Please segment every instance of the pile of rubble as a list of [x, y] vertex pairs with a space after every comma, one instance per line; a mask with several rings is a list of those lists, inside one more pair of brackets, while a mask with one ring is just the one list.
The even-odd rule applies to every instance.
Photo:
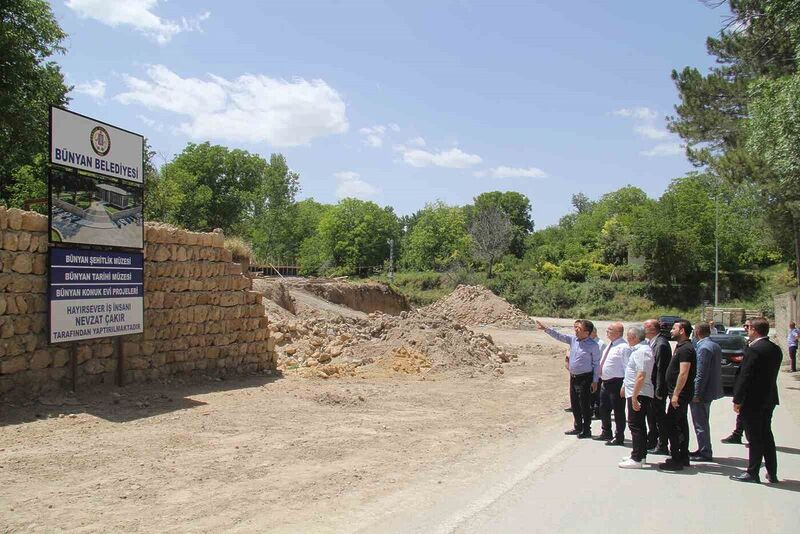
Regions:
[[484, 287], [478, 286], [459, 285], [450, 295], [422, 309], [426, 313], [440, 314], [460, 323], [468, 326], [489, 325], [501, 328], [521, 328], [531, 326], [533, 321], [523, 312]]
[[404, 311], [395, 316], [379, 312], [336, 315], [329, 310], [310, 309], [297, 305], [297, 315], [290, 314], [283, 306], [280, 313], [270, 316], [270, 345], [275, 349], [279, 370], [298, 372], [305, 375], [327, 378], [331, 376], [377, 376], [395, 374], [423, 375], [429, 372], [443, 372], [468, 373], [481, 372], [504, 373], [501, 364], [517, 357], [498, 348], [489, 335], [473, 332], [461, 323], [431, 307], [415, 311]]
[[302, 373], [326, 378], [333, 375], [384, 374], [398, 373], [424, 374], [430, 371], [473, 371], [502, 373], [501, 364], [516, 357], [499, 349], [488, 335], [474, 333], [462, 325], [437, 316], [416, 312], [402, 312], [398, 317], [375, 312], [364, 319], [345, 317], [324, 319], [319, 317], [302, 320], [275, 322], [270, 323], [270, 341], [274, 343], [279, 368], [283, 370], [299, 369]]

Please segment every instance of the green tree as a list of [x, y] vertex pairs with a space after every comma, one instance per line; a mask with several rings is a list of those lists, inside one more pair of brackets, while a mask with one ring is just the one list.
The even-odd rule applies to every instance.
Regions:
[[273, 154], [263, 179], [254, 195], [255, 199], [254, 204], [252, 238], [254, 249], [259, 257], [268, 258], [274, 261], [287, 261], [297, 256], [300, 244], [307, 235], [298, 236], [295, 224], [296, 213], [294, 208], [296, 195], [299, 191], [299, 174], [290, 170], [284, 157], [279, 154]]
[[520, 259], [525, 253], [525, 237], [533, 231], [534, 226], [531, 214], [532, 210], [530, 200], [523, 194], [512, 191], [501, 192], [495, 191], [481, 194], [474, 198], [474, 207], [467, 207], [467, 226], [471, 226], [473, 217], [482, 211], [493, 207], [502, 210], [509, 218], [514, 230], [510, 247], [511, 252]]
[[[257, 257], [273, 262], [288, 262], [297, 261], [300, 257], [304, 258], [303, 266], [309, 266], [311, 272], [316, 272], [323, 262], [326, 256], [319, 256], [314, 247], [307, 248], [306, 252], [302, 252], [302, 245], [311, 238], [316, 236], [319, 223], [332, 206], [319, 203], [312, 199], [306, 199], [287, 206], [279, 211], [284, 231], [271, 233], [272, 241], [260, 237], [261, 229], [270, 221], [276, 221], [279, 217], [273, 216], [258, 221], [254, 229], [253, 245]], [[311, 257], [308, 252], [314, 252], [315, 257], [321, 257], [320, 261], [309, 261]]]
[[[0, 11], [0, 100], [0, 181], [0, 203], [9, 201], [9, 189], [16, 179], [26, 180], [26, 185], [17, 188], [11, 201], [18, 206], [26, 199], [20, 196], [22, 190], [27, 189], [32, 194], [38, 194], [46, 179], [41, 166], [34, 161], [36, 156], [48, 153], [48, 114], [50, 105], [65, 106], [68, 101], [67, 94], [69, 90], [58, 65], [49, 58], [64, 52], [61, 44], [66, 35], [59, 26], [48, 3], [43, 0], [5, 0]], [[12, 176], [21, 166], [31, 166], [16, 176]]]
[[[707, 40], [707, 50], [718, 63], [706, 75], [691, 67], [671, 73], [680, 97], [675, 116], [668, 119], [670, 129], [680, 135], [687, 145], [687, 155], [693, 163], [733, 183], [759, 183], [762, 196], [768, 203], [769, 221], [774, 234], [793, 233], [795, 242], [800, 241], [800, 234], [792, 216], [780, 216], [780, 210], [790, 210], [791, 202], [783, 197], [776, 168], [763, 159], [768, 146], [748, 144], [747, 116], [752, 112], [750, 87], [754, 81], [780, 78], [795, 73], [799, 31], [800, 11], [796, 0], [730, 0], [729, 5], [732, 14], [718, 36]], [[796, 254], [796, 263], [800, 265], [800, 254]]]
[[257, 246], [267, 249], [282, 239], [280, 231], [273, 228], [284, 223], [283, 213], [294, 201], [294, 196], [298, 189], [298, 176], [289, 170], [283, 157], [279, 155], [273, 155], [269, 164], [258, 155], [205, 142], [201, 144], [190, 144], [169, 163], [162, 167], [159, 185], [169, 197], [164, 200], [167, 221], [195, 230], [209, 230], [220, 227], [226, 232], [242, 235], [250, 235], [255, 225], [260, 231], [253, 235], [265, 241]]
[[[32, 163], [23, 165], [17, 168], [11, 175], [11, 182], [6, 191], [9, 206], [22, 208], [27, 201], [35, 199], [46, 198], [48, 193], [47, 188], [47, 167], [45, 154], [39, 154], [33, 157]], [[35, 209], [45, 214], [47, 210], [46, 204], [39, 204]]]
[[420, 211], [413, 227], [405, 237], [402, 249], [402, 264], [410, 269], [421, 270], [441, 269], [447, 266], [453, 260], [466, 258], [470, 245], [470, 238], [466, 230], [466, 219], [463, 209], [449, 206], [440, 201], [428, 204]]
[[571, 203], [577, 213], [584, 213], [590, 211], [592, 208], [594, 203], [588, 198], [588, 196], [581, 192], [572, 195], [571, 199]]
[[[315, 261], [325, 257], [338, 272], [344, 274], [359, 274], [359, 268], [379, 266], [388, 258], [388, 249], [387, 240], [396, 239], [400, 232], [398, 220], [391, 207], [382, 208], [373, 202], [359, 200], [352, 198], [345, 198], [325, 213], [319, 223], [317, 231], [318, 242], [309, 242], [319, 248], [319, 252], [314, 253]], [[304, 241], [302, 258], [311, 252]]]
[[758, 189], [752, 186], [731, 184], [707, 173], [694, 173], [673, 181], [654, 207], [639, 215], [632, 229], [632, 241], [635, 245], [634, 251], [645, 258], [645, 266], [650, 280], [662, 284], [712, 287], [715, 263], [715, 237], [719, 238], [719, 261], [721, 271], [736, 271], [750, 263], [774, 261], [774, 244], [764, 236], [763, 227], [758, 224], [762, 219]]
[[760, 155], [776, 178], [763, 184], [764, 189], [768, 191], [770, 200], [788, 213], [794, 240], [795, 266], [798, 282], [800, 279], [800, 73], [775, 79], [761, 78], [751, 85], [750, 118], [747, 122], [747, 146], [751, 153]]

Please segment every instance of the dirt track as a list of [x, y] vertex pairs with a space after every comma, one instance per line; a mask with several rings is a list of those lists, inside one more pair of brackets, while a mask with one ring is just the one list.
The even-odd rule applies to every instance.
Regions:
[[500, 346], [518, 348], [519, 360], [505, 365], [501, 377], [478, 373], [473, 377], [436, 375], [362, 379], [352, 378], [322, 379], [259, 377], [226, 381], [196, 380], [181, 385], [133, 386], [119, 390], [96, 391], [25, 406], [2, 406], [0, 417], [0, 525], [8, 531], [51, 531], [55, 528], [86, 531], [275, 531], [296, 532], [353, 531], [379, 520], [399, 503], [423, 505], [427, 496], [478, 482], [492, 463], [523, 437], [563, 420], [566, 388], [563, 366], [564, 347], [540, 333], [480, 329], [491, 334]]

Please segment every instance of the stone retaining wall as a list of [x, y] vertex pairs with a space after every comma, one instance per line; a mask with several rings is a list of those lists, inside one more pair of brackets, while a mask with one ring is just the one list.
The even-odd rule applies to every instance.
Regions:
[[67, 212], [71, 213], [80, 217], [81, 218], [86, 218], [86, 211], [74, 205], [60, 199], [54, 197], [53, 201], [55, 206]]
[[110, 213], [109, 215], [112, 221], [116, 222], [121, 219], [134, 215], [140, 215], [143, 207], [139, 205], [132, 208], [127, 209], [118, 211], [114, 213]]
[[[121, 337], [124, 382], [146, 381], [184, 373], [200, 372], [212, 375], [257, 372], [275, 369], [274, 343], [269, 340], [268, 322], [260, 294], [250, 291], [250, 280], [224, 247], [222, 233], [194, 233], [148, 222], [145, 229], [145, 333]], [[48, 340], [47, 309], [47, 217], [34, 213], [0, 207], [0, 396], [35, 396], [44, 391], [67, 387], [72, 382], [69, 344], [49, 345]], [[113, 355], [112, 338], [76, 343], [78, 387], [115, 382], [118, 361]]]

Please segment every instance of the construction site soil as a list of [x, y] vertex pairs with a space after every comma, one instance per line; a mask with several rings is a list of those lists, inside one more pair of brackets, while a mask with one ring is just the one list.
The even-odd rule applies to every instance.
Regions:
[[[524, 325], [528, 318], [483, 288], [461, 287], [443, 301], [419, 310], [370, 314], [331, 302], [298, 283], [254, 279], [254, 288], [270, 297], [267, 307], [281, 374], [222, 379], [199, 376], [166, 382], [61, 394], [22, 405], [2, 404], [0, 416], [0, 525], [11, 532], [64, 530], [150, 532], [155, 531], [207, 532], [212, 531], [336, 532], [375, 531], [382, 519], [402, 509], [424, 508], [431, 496], [456, 492], [478, 483], [523, 440], [564, 419], [566, 379], [563, 363], [564, 346], [537, 331], [476, 325]], [[361, 288], [360, 300], [397, 299], [390, 291]], [[347, 286], [325, 290], [343, 295]]]

